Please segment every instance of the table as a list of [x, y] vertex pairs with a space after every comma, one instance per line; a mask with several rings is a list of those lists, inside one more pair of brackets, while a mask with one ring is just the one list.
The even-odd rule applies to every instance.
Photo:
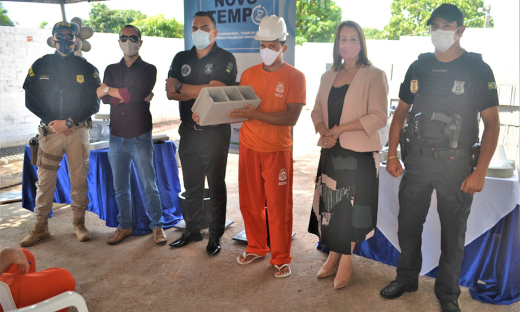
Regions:
[[[116, 202], [111, 168], [108, 159], [108, 149], [90, 151], [90, 162], [88, 180], [89, 190], [88, 194], [89, 202], [88, 210], [97, 214], [101, 219], [106, 221], [106, 225], [110, 227], [118, 227], [117, 218], [118, 210]], [[175, 144], [169, 140], [161, 144], [154, 144], [153, 162], [156, 170], [157, 182], [163, 210], [164, 228], [169, 228], [175, 225], [182, 217], [178, 197], [181, 190], [178, 174], [178, 168], [175, 156], [176, 150]], [[144, 198], [134, 166], [132, 164], [131, 175], [131, 193], [133, 208], [133, 235], [142, 235], [152, 232], [149, 228], [150, 219], [147, 214], [144, 203]], [[24, 157], [22, 187], [22, 206], [34, 212], [37, 175], [37, 167], [30, 164], [30, 150], [28, 144], [25, 148]], [[70, 195], [70, 185], [67, 160], [65, 155], [59, 168], [54, 202], [68, 204], [72, 202]]]
[[[486, 177], [486, 184], [481, 193], [475, 193], [468, 221], [468, 225], [465, 243], [465, 253], [462, 265], [460, 285], [470, 287], [470, 293], [473, 298], [483, 302], [498, 304], [509, 304], [520, 300], [520, 216], [518, 180], [518, 173], [515, 169], [514, 177], [503, 179]], [[396, 266], [400, 255], [397, 234], [397, 217], [399, 209], [398, 198], [398, 189], [400, 178], [394, 178], [389, 175], [385, 166], [381, 165], [380, 169], [378, 222], [375, 236], [357, 246], [354, 253], [388, 264]], [[423, 261], [421, 274], [435, 277], [440, 253], [440, 225], [437, 210], [432, 207], [437, 207], [436, 196], [434, 193], [422, 236], [423, 242], [422, 247]]]

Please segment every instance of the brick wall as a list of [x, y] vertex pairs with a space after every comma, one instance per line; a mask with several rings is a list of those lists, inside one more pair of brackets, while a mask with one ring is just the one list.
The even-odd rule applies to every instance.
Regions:
[[[34, 61], [46, 54], [53, 54], [55, 50], [49, 47], [46, 42], [47, 38], [51, 36], [51, 31], [47, 29], [42, 30], [0, 26], [0, 147], [13, 146], [26, 143], [29, 139], [37, 133], [38, 118], [25, 107], [25, 94], [22, 87], [28, 70]], [[156, 86], [153, 91], [155, 95], [151, 103], [151, 110], [154, 123], [169, 121], [179, 119], [178, 106], [178, 101], [168, 101], [165, 95], [165, 80], [172, 60], [175, 54], [184, 49], [184, 39], [178, 39], [143, 37], [143, 46], [140, 54], [144, 60], [155, 65], [158, 69]], [[98, 68], [102, 79], [105, 68], [110, 64], [117, 63], [122, 57], [122, 53], [119, 47], [117, 34], [111, 34], [95, 33], [93, 37], [87, 40], [92, 44], [92, 51], [82, 54], [88, 61]], [[101, 104], [100, 113], [109, 113], [109, 106]]]
[[49, 31], [34, 29], [26, 29], [14, 27], [0, 27], [0, 147], [17, 145], [25, 141], [35, 133], [36, 126], [38, 122], [38, 118], [25, 108], [25, 96], [22, 87], [27, 71], [34, 60], [48, 52], [45, 41]]

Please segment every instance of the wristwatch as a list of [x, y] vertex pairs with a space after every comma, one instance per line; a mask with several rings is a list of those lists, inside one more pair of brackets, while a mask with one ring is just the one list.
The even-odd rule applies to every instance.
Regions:
[[105, 95], [106, 96], [107, 96], [110, 89], [109, 85], [108, 87], [107, 85], [103, 90], [103, 91]]
[[179, 80], [175, 85], [174, 87], [176, 92], [180, 94], [180, 89], [182, 88], [182, 84]]
[[74, 123], [69, 119], [66, 119], [66, 124], [68, 128], [69, 128], [73, 127]]

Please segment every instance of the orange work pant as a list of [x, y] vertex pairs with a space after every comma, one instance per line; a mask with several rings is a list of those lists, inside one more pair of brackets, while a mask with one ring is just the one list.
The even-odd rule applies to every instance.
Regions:
[[[35, 259], [32, 253], [25, 249], [21, 249], [24, 253], [30, 263], [29, 273], [20, 275], [16, 265], [11, 265], [8, 270], [0, 275], [0, 280], [9, 286], [17, 308], [25, 307], [40, 302], [67, 291], [75, 291], [75, 282], [71, 273], [65, 269], [57, 268], [48, 269], [40, 272], [36, 272]], [[68, 311], [68, 308], [59, 311], [65, 312]]]
[[271, 258], [270, 263], [275, 266], [291, 262], [290, 250], [292, 237], [293, 215], [292, 185], [293, 181], [293, 160], [291, 151], [259, 152], [250, 149], [240, 144], [239, 153], [239, 190], [240, 208], [244, 222], [248, 245], [246, 252], [265, 256], [270, 250], [267, 244], [267, 230], [265, 209], [267, 205], [271, 251]]

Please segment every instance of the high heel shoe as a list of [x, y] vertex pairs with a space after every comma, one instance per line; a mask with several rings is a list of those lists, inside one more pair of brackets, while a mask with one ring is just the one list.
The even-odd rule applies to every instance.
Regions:
[[338, 278], [337, 274], [334, 280], [334, 289], [338, 290], [339, 289], [346, 287], [350, 282], [352, 273], [352, 269], [351, 268], [350, 273], [347, 278], [343, 280], [339, 278]]
[[[330, 276], [334, 274], [334, 270], [338, 267], [341, 257], [341, 255], [337, 253], [333, 252], [330, 252], [328, 257], [327, 259], [320, 269], [317, 275], [317, 278], [325, 278]], [[325, 269], [325, 266], [329, 263], [334, 263], [331, 270], [329, 270]]]
[[319, 271], [317, 275], [317, 278], [325, 278], [330, 276], [334, 274], [334, 269], [329, 271], [325, 270], [322, 266]]

